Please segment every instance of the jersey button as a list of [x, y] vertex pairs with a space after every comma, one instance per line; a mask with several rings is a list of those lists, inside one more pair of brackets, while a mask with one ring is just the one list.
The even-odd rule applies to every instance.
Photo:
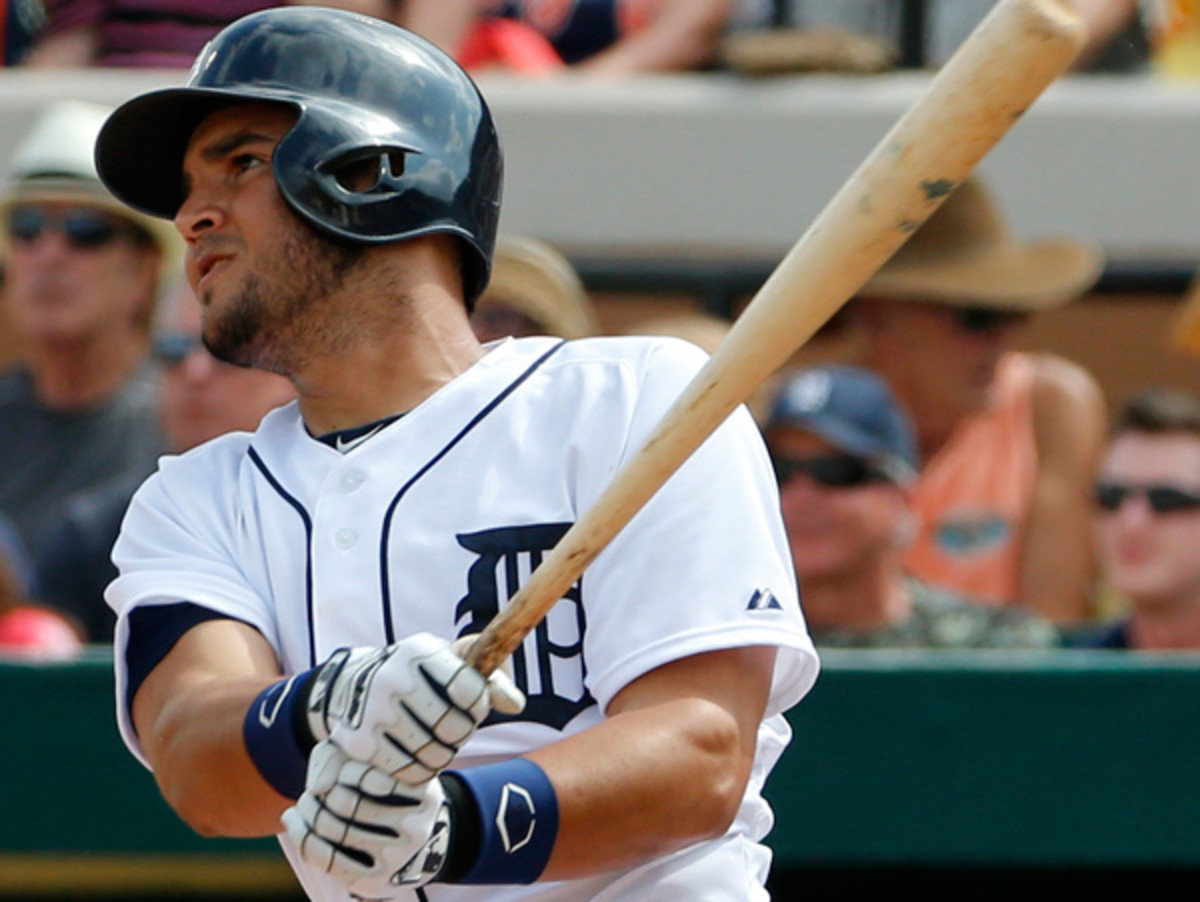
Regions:
[[353, 471], [345, 474], [342, 478], [340, 485], [343, 492], [348, 493], [352, 492], [361, 486], [365, 479], [365, 475], [357, 471]]
[[336, 532], [334, 538], [335, 543], [339, 549], [345, 550], [350, 548], [356, 544], [358, 537], [357, 533], [351, 529], [341, 529]]

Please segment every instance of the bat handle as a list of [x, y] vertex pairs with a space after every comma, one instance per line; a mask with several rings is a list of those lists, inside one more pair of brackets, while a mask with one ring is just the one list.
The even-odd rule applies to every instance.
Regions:
[[508, 656], [511, 652], [505, 645], [500, 636], [494, 631], [486, 631], [476, 637], [467, 650], [465, 658], [468, 663], [485, 676], [495, 671]]

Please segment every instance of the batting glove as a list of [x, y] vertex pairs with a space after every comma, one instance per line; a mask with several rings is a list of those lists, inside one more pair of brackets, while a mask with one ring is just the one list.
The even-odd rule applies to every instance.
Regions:
[[304, 794], [282, 814], [283, 829], [308, 864], [325, 871], [343, 883], [355, 899], [374, 900], [394, 899], [436, 878], [444, 866], [450, 843], [450, 813], [443, 788], [436, 778], [416, 787], [391, 778], [388, 774], [351, 758], [329, 740], [319, 743], [311, 754]]
[[329, 738], [349, 755], [413, 786], [423, 783], [447, 766], [493, 708], [508, 715], [521, 712], [525, 698], [507, 673], [498, 669], [486, 678], [461, 658], [471, 639], [452, 644], [429, 633], [418, 633], [383, 649], [341, 649], [318, 669], [310, 688], [307, 705], [308, 723], [316, 741]]

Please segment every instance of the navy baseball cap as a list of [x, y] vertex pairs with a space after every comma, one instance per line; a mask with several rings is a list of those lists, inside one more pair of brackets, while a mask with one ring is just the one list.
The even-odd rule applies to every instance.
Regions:
[[897, 482], [908, 482], [915, 476], [918, 464], [915, 432], [910, 419], [884, 380], [867, 370], [844, 365], [828, 365], [799, 370], [784, 379], [774, 392], [765, 429], [788, 427], [807, 430], [819, 436], [839, 450], [877, 464]]

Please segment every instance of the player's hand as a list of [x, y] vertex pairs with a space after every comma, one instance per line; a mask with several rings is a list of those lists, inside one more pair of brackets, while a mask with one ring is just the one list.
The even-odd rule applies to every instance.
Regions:
[[351, 758], [329, 740], [319, 743], [310, 755], [305, 792], [282, 816], [283, 828], [307, 863], [323, 870], [342, 882], [356, 899], [395, 899], [435, 878], [444, 865], [450, 840], [450, 814], [440, 782], [435, 778], [416, 787], [394, 779], [376, 768]]
[[308, 723], [316, 739], [330, 738], [351, 757], [367, 763], [413, 786], [424, 782], [446, 767], [494, 707], [503, 713], [517, 713], [524, 707], [524, 696], [502, 669], [485, 678], [463, 659], [469, 639], [453, 644], [427, 633], [418, 633], [383, 649], [340, 649], [316, 672], [308, 700]]

